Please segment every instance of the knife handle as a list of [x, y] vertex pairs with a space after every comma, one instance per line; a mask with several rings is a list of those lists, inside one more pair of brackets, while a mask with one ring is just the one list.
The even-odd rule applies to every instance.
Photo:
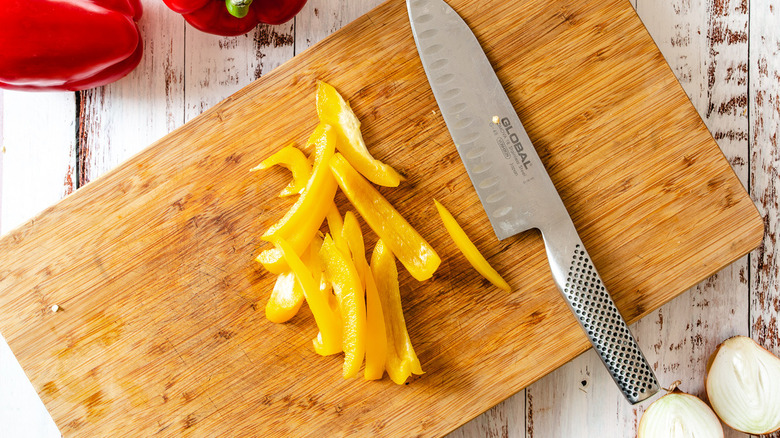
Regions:
[[[556, 235], [560, 237], [566, 236], [566, 241], [551, 242], [545, 235], [545, 244], [552, 273], [556, 284], [563, 295], [594, 348], [628, 401], [635, 404], [649, 398], [659, 390], [659, 385], [651, 367], [644, 356], [602, 281], [572, 223], [571, 232]], [[566, 251], [556, 251], [557, 247]]]

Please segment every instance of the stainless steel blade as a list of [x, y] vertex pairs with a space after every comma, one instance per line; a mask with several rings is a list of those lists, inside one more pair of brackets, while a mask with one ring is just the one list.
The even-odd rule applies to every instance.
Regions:
[[406, 0], [414, 38], [423, 66], [447, 127], [497, 237], [503, 239], [531, 228], [541, 229], [554, 281], [615, 381], [630, 402], [635, 403], [647, 399], [660, 389], [656, 378], [596, 271], [561, 199], [480, 44], [469, 27], [455, 11], [442, 0]]

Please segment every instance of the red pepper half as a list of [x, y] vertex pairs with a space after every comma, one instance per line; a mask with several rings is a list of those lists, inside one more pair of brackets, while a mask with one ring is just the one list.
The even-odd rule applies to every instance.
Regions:
[[302, 8], [307, 0], [164, 0], [165, 4], [172, 10], [181, 14], [190, 25], [204, 32], [225, 36], [233, 36], [245, 34], [261, 23], [270, 24], [281, 24], [293, 18]]
[[136, 23], [143, 13], [140, 0], [4, 0], [0, 13], [0, 88], [31, 91], [42, 90], [81, 90], [108, 84], [125, 76], [137, 66], [142, 57], [143, 43]]

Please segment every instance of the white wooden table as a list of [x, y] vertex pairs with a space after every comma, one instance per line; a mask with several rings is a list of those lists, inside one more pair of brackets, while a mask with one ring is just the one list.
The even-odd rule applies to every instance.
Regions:
[[[679, 379], [683, 390], [703, 396], [703, 375], [708, 356], [722, 339], [738, 334], [751, 336], [776, 354], [780, 354], [780, 272], [780, 252], [777, 248], [780, 152], [780, 0], [634, 0], [633, 5], [765, 219], [766, 233], [763, 246], [635, 324], [633, 330], [663, 386]], [[380, 3], [380, 0], [311, 0], [293, 22], [278, 26], [261, 26], [244, 37], [219, 38], [196, 31], [157, 0], [144, 0], [145, 13], [141, 23], [146, 52], [140, 66], [129, 76], [110, 86], [78, 93], [24, 93], [4, 91], [0, 95], [0, 139], [0, 234], [8, 232], [51, 204], [89, 182], [170, 131]], [[453, 437], [633, 437], [646, 403], [634, 407], [625, 402], [595, 354], [591, 350], [452, 433]], [[60, 435], [5, 343], [0, 340], [0, 437], [45, 437]], [[726, 428], [726, 437], [742, 436]]]

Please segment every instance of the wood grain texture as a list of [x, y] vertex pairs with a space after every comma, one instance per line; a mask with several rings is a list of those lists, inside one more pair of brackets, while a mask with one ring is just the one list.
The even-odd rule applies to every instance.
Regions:
[[200, 32], [188, 27], [186, 33], [186, 47], [191, 49], [186, 51], [187, 79], [185, 88], [186, 102], [186, 121], [191, 119], [274, 68], [294, 55], [294, 20], [285, 24], [277, 26], [260, 25], [248, 34], [235, 37], [220, 37]]
[[[62, 429], [68, 435], [123, 434], [204, 434], [229, 425], [237, 435], [263, 428], [283, 433], [301, 429], [361, 433], [439, 435], [473, 417], [588, 348], [585, 340], [548, 277], [541, 241], [533, 232], [497, 244], [450, 144], [416, 57], [402, 3], [384, 5], [213, 108], [2, 240], [2, 330]], [[506, 4], [453, 2], [475, 29], [528, 128], [603, 277], [631, 322], [742, 254], [754, 244], [761, 225], [749, 200], [627, 3]], [[410, 329], [428, 374], [402, 388], [385, 381], [371, 385], [339, 380], [338, 358], [311, 360], [312, 322], [305, 312], [294, 323], [279, 327], [265, 321], [256, 304], [273, 280], [252, 264], [262, 230], [280, 215], [284, 204], [272, 198], [284, 182], [280, 172], [260, 183], [247, 176], [247, 169], [290, 138], [301, 142], [316, 123], [312, 107], [314, 82], [326, 78], [350, 98], [376, 154], [408, 174], [407, 187], [382, 191], [439, 250], [445, 262], [434, 280], [420, 284], [402, 277]], [[456, 251], [428, 219], [434, 195], [447, 204], [461, 206], [457, 217], [518, 291], [510, 296], [481, 287], [475, 273], [460, 269]], [[511, 25], [537, 31], [516, 33], [487, 26], [503, 16]], [[57, 302], [67, 311], [48, 316], [40, 310]], [[549, 50], [564, 51], [551, 64]], [[618, 127], [610, 113], [625, 115]]]

